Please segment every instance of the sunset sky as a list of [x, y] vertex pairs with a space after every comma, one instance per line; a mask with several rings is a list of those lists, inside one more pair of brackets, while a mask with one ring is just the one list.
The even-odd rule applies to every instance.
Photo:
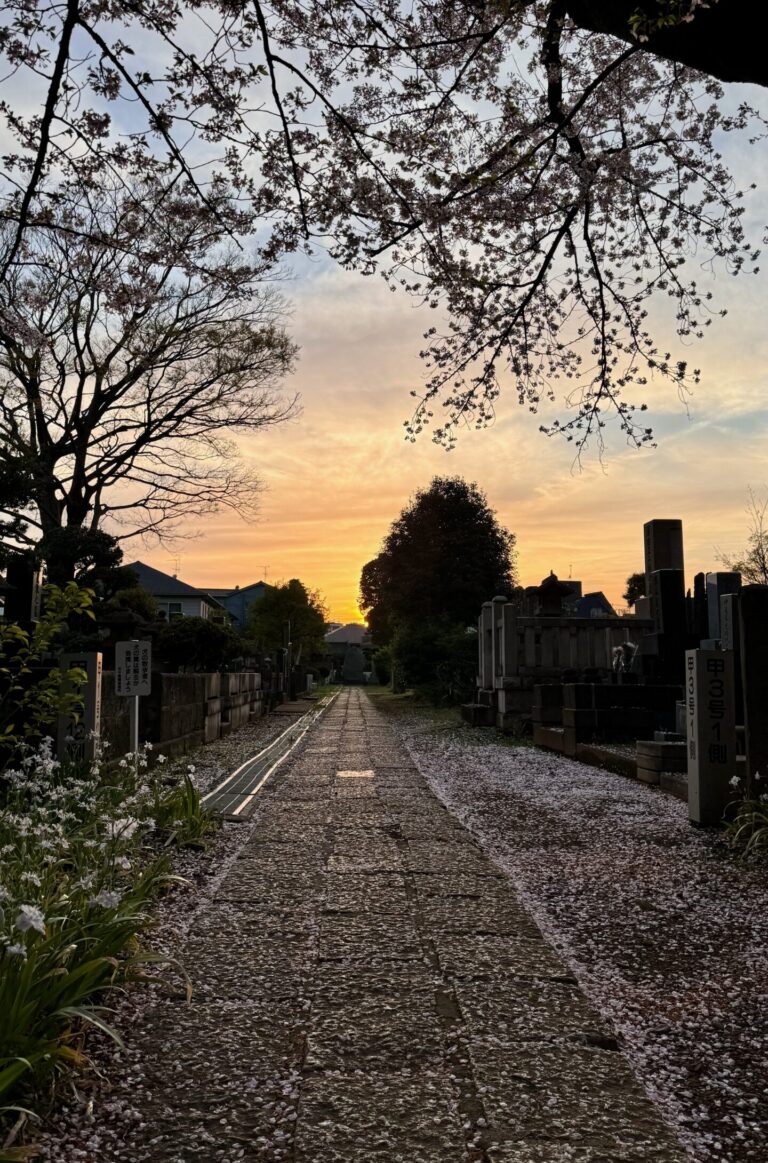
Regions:
[[[535, 584], [549, 571], [581, 579], [586, 590], [601, 589], [619, 605], [626, 575], [642, 567], [642, 523], [652, 518], [683, 518], [688, 585], [696, 571], [718, 568], [717, 551], [738, 552], [747, 541], [747, 490], [767, 491], [765, 389], [768, 375], [767, 276], [696, 273], [703, 290], [709, 286], [729, 316], [714, 320], [705, 340], [684, 349], [659, 309], [657, 329], [674, 356], [684, 355], [704, 373], [686, 412], [670, 386], [653, 384], [646, 394], [659, 447], [640, 451], [626, 449], [617, 433], [600, 465], [593, 454], [574, 467], [572, 447], [539, 434], [541, 419], [520, 408], [510, 392], [498, 402], [496, 426], [482, 432], [465, 431], [456, 450], [448, 454], [423, 437], [414, 445], [404, 441], [402, 424], [409, 413], [409, 390], [420, 385], [424, 370], [418, 357], [423, 331], [435, 321], [434, 314], [389, 291], [379, 277], [361, 278], [321, 259], [296, 266], [282, 287], [291, 307], [290, 328], [301, 349], [299, 366], [290, 386], [301, 393], [303, 410], [298, 420], [242, 443], [266, 485], [260, 521], [252, 526], [227, 513], [200, 521], [197, 537], [169, 547], [132, 545], [128, 552], [164, 570], [198, 586], [244, 585], [266, 577], [270, 583], [296, 576], [323, 593], [333, 620], [360, 620], [357, 599], [360, 569], [378, 550], [390, 524], [416, 488], [426, 486], [434, 475], [457, 474], [480, 484], [502, 523], [517, 534], [521, 584]], [[762, 188], [748, 199], [747, 221], [757, 240], [768, 217], [766, 143], [750, 148], [743, 141], [728, 153], [740, 186], [756, 180]], [[761, 95], [742, 86], [737, 92], [756, 101]]]

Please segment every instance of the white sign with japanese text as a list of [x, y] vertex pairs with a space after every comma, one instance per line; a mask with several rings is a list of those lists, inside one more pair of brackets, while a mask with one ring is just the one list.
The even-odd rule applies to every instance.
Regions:
[[136, 640], [127, 642], [117, 642], [115, 648], [115, 693], [120, 696], [145, 696], [151, 693], [151, 642], [147, 640]]

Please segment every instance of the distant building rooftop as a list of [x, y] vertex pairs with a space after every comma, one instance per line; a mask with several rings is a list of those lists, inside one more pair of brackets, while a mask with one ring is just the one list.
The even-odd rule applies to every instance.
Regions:
[[364, 624], [350, 623], [331, 630], [326, 633], [325, 638], [326, 643], [331, 644], [345, 644], [362, 645], [364, 641], [368, 638], [368, 629]]

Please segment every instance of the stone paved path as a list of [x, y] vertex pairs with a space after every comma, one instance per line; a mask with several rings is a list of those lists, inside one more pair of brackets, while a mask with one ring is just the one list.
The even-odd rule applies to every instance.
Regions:
[[301, 1163], [407, 1163], [682, 1163], [683, 1153], [639, 1088], [615, 1043], [514, 895], [504, 876], [434, 796], [363, 691], [344, 691], [264, 798], [259, 826], [219, 888], [215, 905], [196, 920], [181, 956], [196, 986], [192, 1004], [170, 998], [153, 1006], [141, 1028], [131, 1032], [125, 1080], [138, 1116], [126, 1156], [139, 1163], [186, 1163], [193, 1160], [262, 1160]]

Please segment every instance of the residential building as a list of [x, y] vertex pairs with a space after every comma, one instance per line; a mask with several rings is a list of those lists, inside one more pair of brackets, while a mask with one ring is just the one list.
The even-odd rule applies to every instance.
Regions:
[[229, 611], [214, 595], [203, 589], [199, 589], [140, 561], [126, 563], [137, 576], [139, 585], [156, 599], [158, 606], [165, 614], [169, 622], [182, 617], [196, 616], [227, 625], [231, 622]]
[[216, 599], [229, 613], [233, 620], [236, 627], [241, 631], [245, 629], [249, 610], [252, 605], [263, 597], [268, 587], [266, 582], [259, 581], [243, 587], [238, 586], [226, 588], [213, 587], [208, 588], [206, 592]]

